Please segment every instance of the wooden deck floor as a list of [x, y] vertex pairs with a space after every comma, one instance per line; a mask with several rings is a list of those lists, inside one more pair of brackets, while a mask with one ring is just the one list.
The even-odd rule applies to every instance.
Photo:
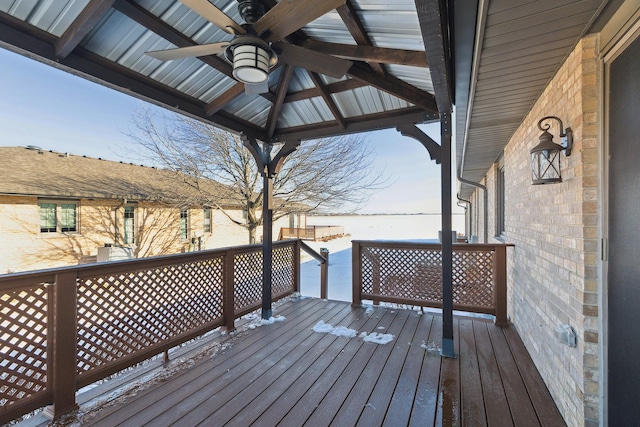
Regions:
[[[498, 327], [483, 319], [460, 317], [455, 318], [456, 359], [441, 358], [438, 353], [441, 333], [441, 316], [391, 308], [353, 309], [348, 303], [308, 299], [281, 304], [275, 313], [286, 317], [285, 321], [250, 329], [247, 324], [221, 344], [210, 343], [204, 351], [176, 354], [177, 360], [142, 375], [139, 370], [112, 383], [108, 382], [80, 396], [81, 409], [75, 421], [76, 425], [119, 426], [197, 426], [291, 426], [464, 425], [468, 426], [565, 425], [557, 409], [514, 329]], [[390, 344], [365, 343], [362, 338], [350, 338], [315, 332], [311, 329], [321, 320], [332, 325], [343, 325], [361, 332], [389, 333], [395, 336]]]

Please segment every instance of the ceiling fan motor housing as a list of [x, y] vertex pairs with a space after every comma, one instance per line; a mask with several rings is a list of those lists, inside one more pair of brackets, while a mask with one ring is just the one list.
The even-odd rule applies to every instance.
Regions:
[[240, 14], [246, 23], [252, 25], [254, 24], [263, 16], [265, 12], [263, 4], [261, 2], [253, 0], [238, 0], [238, 10]]

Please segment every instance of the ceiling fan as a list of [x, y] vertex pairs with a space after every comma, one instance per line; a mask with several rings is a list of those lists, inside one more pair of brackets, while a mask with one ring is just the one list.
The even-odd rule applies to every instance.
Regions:
[[218, 27], [234, 36], [232, 40], [180, 48], [147, 52], [149, 56], [165, 61], [189, 57], [212, 55], [223, 53], [226, 59], [233, 64], [233, 77], [245, 84], [245, 92], [254, 94], [268, 92], [268, 72], [279, 62], [301, 67], [311, 71], [337, 78], [342, 78], [353, 64], [351, 61], [285, 42], [281, 40], [310, 22], [345, 3], [345, 0], [282, 0], [266, 13], [260, 0], [238, 0], [238, 11], [246, 23], [240, 25], [207, 0], [179, 0], [185, 5]]

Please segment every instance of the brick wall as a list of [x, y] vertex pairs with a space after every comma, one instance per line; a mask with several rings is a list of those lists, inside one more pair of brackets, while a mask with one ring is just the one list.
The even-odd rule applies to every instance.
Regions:
[[[598, 425], [598, 306], [597, 249], [598, 151], [597, 126], [598, 84], [597, 36], [588, 36], [583, 39], [567, 59], [504, 149], [505, 187], [505, 213], [506, 241], [516, 245], [509, 258], [508, 285], [508, 309], [511, 320], [519, 332], [568, 425]], [[537, 127], [538, 120], [547, 115], [559, 116], [574, 131], [574, 148], [570, 157], [561, 156], [563, 183], [537, 186], [531, 185], [530, 158], [529, 150], [537, 143], [540, 132]], [[489, 238], [495, 235], [495, 164], [484, 179], [489, 192]], [[570, 324], [578, 334], [578, 344], [575, 349], [562, 344], [554, 337], [554, 328], [561, 324]], [[559, 142], [557, 123], [552, 121], [554, 142]], [[481, 201], [480, 191], [476, 191], [475, 200]]]

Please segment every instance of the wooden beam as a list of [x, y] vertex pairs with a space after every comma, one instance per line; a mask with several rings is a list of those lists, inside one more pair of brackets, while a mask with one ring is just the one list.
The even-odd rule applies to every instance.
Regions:
[[[353, 6], [351, 0], [347, 0], [344, 5], [338, 7], [337, 10], [348, 30], [358, 45], [368, 46], [372, 46], [372, 43]], [[378, 63], [369, 63], [375, 73], [383, 76], [387, 75], [386, 69]]]
[[449, 32], [447, 5], [447, 0], [415, 0], [416, 8], [425, 48], [426, 59], [429, 65], [431, 78], [433, 84], [438, 111], [446, 114], [452, 110], [451, 65], [451, 56], [450, 45], [448, 36]]
[[310, 71], [309, 75], [315, 85], [320, 91], [323, 99], [332, 113], [338, 124], [340, 128], [345, 129], [346, 125], [345, 124], [344, 119], [341, 113], [319, 75]]
[[427, 113], [424, 109], [417, 107], [410, 107], [392, 112], [377, 113], [365, 116], [361, 116], [356, 119], [345, 118], [345, 128], [342, 130], [337, 122], [326, 122], [289, 128], [276, 133], [271, 141], [285, 141], [291, 139], [297, 139], [302, 140], [333, 136], [384, 129], [393, 128], [398, 125], [409, 123], [411, 124], [438, 121], [438, 115]]
[[55, 45], [56, 57], [61, 59], [66, 57], [94, 27], [112, 6], [115, 0], [91, 0], [74, 21], [57, 41]]
[[[355, 89], [366, 86], [366, 83], [355, 79], [347, 79], [324, 85], [328, 92], [332, 94]], [[285, 99], [285, 103], [297, 101], [321, 96], [320, 88], [313, 87], [288, 94]]]
[[271, 139], [275, 131], [277, 123], [284, 101], [293, 72], [294, 67], [288, 64], [284, 66], [284, 67], [280, 75], [280, 79], [278, 83], [277, 90], [276, 99], [270, 109], [266, 127], [267, 138]]
[[394, 64], [420, 67], [427, 68], [426, 56], [424, 52], [398, 49], [392, 49], [369, 46], [331, 43], [314, 40], [308, 40], [303, 43], [304, 47], [320, 52], [346, 59], [370, 62], [368, 64], [377, 63]]
[[234, 99], [240, 95], [244, 94], [245, 89], [243, 83], [237, 83], [228, 90], [205, 106], [205, 111], [207, 116], [211, 116], [220, 110], [226, 105]]
[[351, 68], [348, 73], [351, 77], [355, 78], [399, 98], [421, 107], [430, 112], [437, 112], [438, 110], [434, 96], [411, 85], [397, 78], [390, 76], [382, 77], [370, 71], [358, 64], [354, 64]]
[[[197, 46], [198, 44], [158, 18], [139, 5], [123, 0], [115, 0], [113, 7], [117, 10], [136, 22], [170, 42], [179, 47]], [[209, 65], [225, 75], [232, 78], [232, 66], [226, 61], [215, 55], [198, 57], [199, 60]]]

